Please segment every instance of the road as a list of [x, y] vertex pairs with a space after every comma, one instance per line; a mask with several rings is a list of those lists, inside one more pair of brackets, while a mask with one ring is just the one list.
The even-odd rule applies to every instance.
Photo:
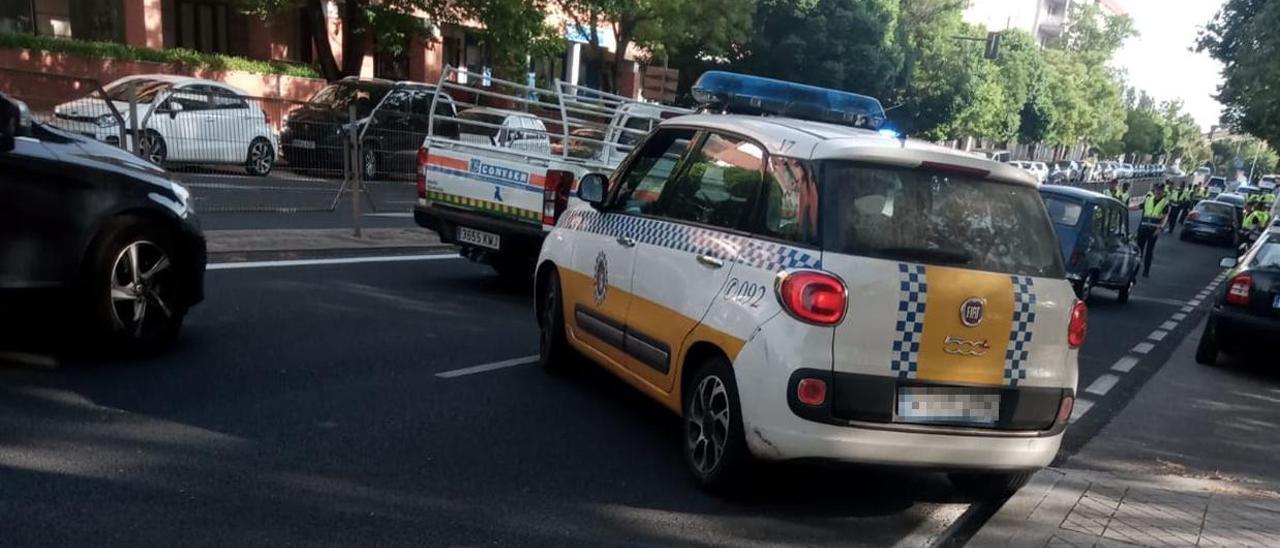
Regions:
[[[278, 170], [268, 177], [253, 177], [228, 171], [188, 170], [172, 172], [192, 193], [194, 206], [200, 213], [205, 228], [210, 230], [229, 229], [307, 229], [346, 228], [354, 225], [349, 191], [339, 194], [342, 182], [339, 174], [300, 175], [286, 170]], [[387, 228], [414, 226], [411, 213], [417, 195], [413, 181], [404, 178], [376, 180], [365, 184], [360, 221], [364, 227]]]
[[[10, 525], [0, 544], [31, 546], [102, 545], [278, 545], [438, 545], [481, 544], [564, 545], [928, 544], [970, 509], [940, 474], [841, 466], [793, 465], [768, 467], [744, 499], [721, 499], [702, 493], [688, 477], [678, 453], [679, 421], [605, 373], [590, 369], [562, 378], [546, 376], [528, 358], [537, 352], [537, 333], [527, 290], [505, 287], [488, 268], [439, 256], [430, 260], [210, 270], [207, 301], [192, 312], [179, 346], [170, 353], [124, 362], [8, 355], [0, 361], [0, 513]], [[1220, 273], [1216, 260], [1229, 251], [1165, 238], [1159, 244], [1152, 278], [1141, 282], [1129, 304], [1113, 304], [1108, 291], [1097, 291], [1090, 312], [1089, 339], [1081, 355], [1081, 390], [1091, 385]], [[1204, 313], [1202, 304], [1102, 394], [1085, 394], [1092, 405], [1068, 431], [1065, 460], [1127, 403]]]

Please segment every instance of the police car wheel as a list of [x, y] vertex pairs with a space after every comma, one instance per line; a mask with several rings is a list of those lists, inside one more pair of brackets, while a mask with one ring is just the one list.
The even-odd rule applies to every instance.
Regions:
[[947, 476], [955, 488], [964, 496], [981, 501], [993, 501], [1003, 499], [1012, 495], [1027, 483], [1031, 477], [1032, 472], [998, 473], [978, 473], [967, 472], [963, 473], [952, 473]]
[[727, 492], [743, 486], [742, 480], [748, 473], [751, 462], [745, 438], [735, 380], [728, 362], [724, 357], [714, 357], [703, 362], [695, 372], [685, 391], [683, 410], [684, 424], [683, 450], [686, 463], [697, 481], [705, 488], [714, 492]]
[[1220, 352], [1212, 319], [1207, 322], [1197, 347], [1195, 358], [1198, 364], [1209, 366], [1216, 366], [1219, 352]]
[[538, 302], [540, 337], [539, 359], [544, 372], [557, 373], [565, 371], [573, 358], [573, 352], [565, 337], [562, 299], [558, 274], [553, 268], [546, 276], [538, 291]]

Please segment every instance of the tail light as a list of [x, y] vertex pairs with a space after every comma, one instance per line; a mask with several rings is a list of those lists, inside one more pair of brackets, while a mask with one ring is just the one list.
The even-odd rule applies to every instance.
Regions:
[[1074, 398], [1071, 396], [1064, 396], [1060, 403], [1060, 407], [1056, 419], [1056, 423], [1060, 424], [1065, 423], [1070, 419], [1074, 406]]
[[418, 197], [424, 200], [427, 196], [426, 174], [429, 157], [429, 152], [426, 147], [422, 147], [417, 151], [416, 162], [417, 169], [416, 188]]
[[1087, 330], [1087, 308], [1084, 302], [1080, 301], [1076, 301], [1071, 310], [1070, 320], [1068, 330], [1068, 345], [1073, 348], [1078, 348], [1082, 346], [1086, 338]]
[[785, 273], [775, 287], [780, 303], [788, 313], [799, 320], [817, 325], [835, 325], [841, 322], [846, 312], [847, 304], [847, 289], [842, 280], [828, 273], [817, 271], [800, 270]]
[[1200, 217], [1200, 213], [1196, 211], [1192, 211], [1194, 212], [1189, 213], [1187, 217], [1187, 220], [1196, 220]]
[[574, 177], [571, 172], [558, 170], [548, 170], [545, 178], [543, 210], [543, 225], [554, 226], [562, 213], [567, 209], [569, 196], [574, 182]]
[[1242, 306], [1249, 306], [1252, 287], [1252, 278], [1250, 274], [1242, 273], [1234, 277], [1231, 281], [1226, 297], [1226, 303]]

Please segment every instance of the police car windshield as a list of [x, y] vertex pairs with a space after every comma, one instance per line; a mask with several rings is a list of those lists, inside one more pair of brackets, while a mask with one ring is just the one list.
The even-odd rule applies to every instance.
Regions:
[[956, 174], [869, 165], [845, 161], [826, 161], [821, 168], [823, 215], [823, 251], [912, 262], [934, 264], [1041, 277], [1060, 277], [1064, 275], [1056, 239], [1038, 192], [1034, 188], [988, 181]]

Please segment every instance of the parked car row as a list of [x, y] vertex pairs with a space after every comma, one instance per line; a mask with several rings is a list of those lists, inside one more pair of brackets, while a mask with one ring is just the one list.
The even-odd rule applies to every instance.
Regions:
[[1008, 164], [1018, 167], [1032, 174], [1041, 184], [1048, 180], [1050, 170], [1047, 163], [1038, 161], [1009, 161]]

